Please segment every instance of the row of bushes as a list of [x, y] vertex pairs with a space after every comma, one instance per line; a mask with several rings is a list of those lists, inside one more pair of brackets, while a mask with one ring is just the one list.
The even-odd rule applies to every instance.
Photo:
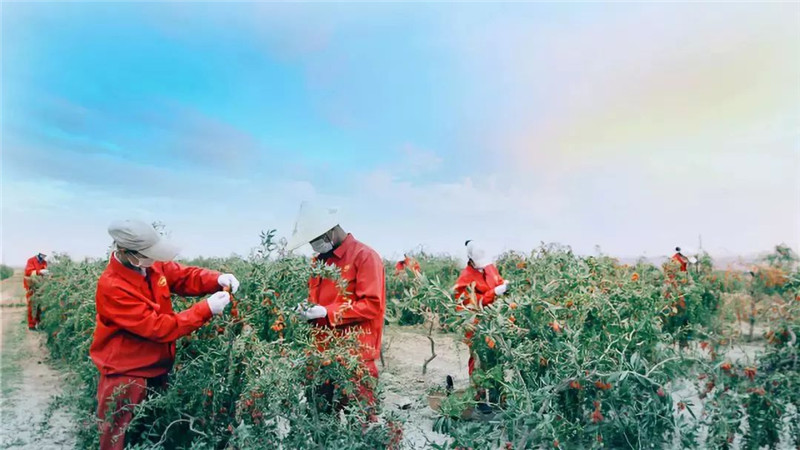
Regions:
[[[781, 438], [799, 444], [797, 341], [800, 301], [793, 300], [800, 285], [797, 274], [788, 277], [783, 289], [790, 295], [769, 334], [770, 344], [764, 356], [745, 365], [725, 359], [730, 340], [718, 333], [720, 286], [712, 271], [679, 272], [642, 263], [625, 266], [608, 257], [580, 257], [564, 246], [543, 246], [528, 254], [508, 253], [497, 261], [502, 274], [513, 281], [509, 293], [487, 308], [455, 310], [451, 288], [460, 268], [452, 259], [420, 255], [421, 274], [395, 278], [392, 264], [386, 281], [391, 302], [386, 316], [389, 322], [436, 324], [461, 336], [466, 328], [474, 332], [471, 344], [481, 363], [467, 392], [446, 396], [435, 428], [451, 437], [444, 447], [505, 448], [600, 448], [683, 447], [723, 448], [738, 438], [749, 448], [776, 444]], [[296, 319], [293, 308], [307, 296], [306, 279], [325, 269], [312, 267], [307, 259], [285, 254], [265, 235], [260, 249], [248, 258], [208, 259], [195, 262], [206, 267], [234, 273], [243, 281], [237, 296], [239, 317], [216, 318], [196, 333], [179, 341], [176, 364], [167, 389], [154, 395], [139, 408], [132, 434], [141, 448], [384, 448], [398, 444], [403, 422], [388, 412], [374, 411], [354, 394], [362, 382], [368, 384], [353, 341], [330, 335], [335, 344], [319, 349], [308, 325]], [[59, 256], [51, 267], [52, 276], [38, 285], [36, 299], [45, 307], [43, 325], [51, 352], [75, 373], [75, 390], [63, 400], [78, 413], [81, 446], [93, 447], [97, 439], [93, 420], [97, 372], [87, 355], [94, 323], [94, 289], [104, 261], [76, 263]], [[701, 399], [693, 408], [702, 414], [692, 418], [693, 405], [672, 398], [681, 382], [696, 382]], [[478, 402], [488, 404], [494, 412], [492, 420], [475, 422], [462, 419]], [[175, 299], [178, 310], [192, 300]], [[365, 419], [378, 412], [377, 420]]]

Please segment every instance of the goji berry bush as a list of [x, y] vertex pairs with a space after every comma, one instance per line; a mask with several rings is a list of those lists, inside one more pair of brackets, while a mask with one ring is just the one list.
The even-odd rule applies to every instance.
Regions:
[[[355, 336], [344, 336], [312, 328], [296, 316], [295, 307], [307, 297], [307, 281], [310, 276], [339, 276], [331, 268], [312, 265], [303, 257], [270, 258], [270, 252], [261, 252], [248, 259], [207, 260], [195, 261], [207, 267], [234, 273], [243, 281], [236, 296], [235, 312], [214, 319], [195, 333], [179, 340], [175, 366], [165, 391], [154, 393], [139, 406], [127, 437], [131, 448], [327, 448], [360, 449], [387, 448], [399, 442], [403, 424], [374, 409], [359, 391], [364, 387], [374, 387], [374, 383], [359, 360]], [[43, 326], [51, 354], [70, 368], [75, 379], [74, 388], [63, 400], [77, 413], [80, 445], [86, 448], [97, 448], [95, 420], [97, 371], [88, 356], [95, 319], [94, 294], [97, 280], [105, 265], [105, 261], [74, 262], [59, 256], [51, 269], [52, 277], [39, 285], [36, 296], [46, 310]], [[175, 298], [177, 311], [195, 300]]]
[[[451, 288], [460, 268], [452, 257], [416, 254], [422, 272], [394, 275], [394, 262], [387, 262], [387, 322], [394, 326], [423, 323], [427, 332], [436, 326], [460, 338], [472, 329], [471, 346], [480, 361], [470, 384], [444, 398], [434, 428], [448, 437], [445, 444], [427, 444], [435, 448], [724, 448], [735, 443], [746, 448], [773, 447], [782, 442], [800, 446], [798, 352], [800, 276], [792, 266], [782, 267], [781, 300], [763, 336], [764, 349], [750, 360], [732, 360], [728, 353], [735, 337], [726, 335], [719, 310], [723, 291], [733, 290], [708, 257], [687, 273], [641, 261], [628, 266], [606, 256], [583, 257], [562, 246], [545, 245], [527, 254], [508, 252], [496, 262], [500, 271], [511, 282], [509, 292], [488, 307], [456, 309]], [[337, 277], [337, 273], [275, 247], [272, 234], [264, 234], [261, 246], [248, 258], [206, 259], [189, 263], [234, 273], [242, 281], [233, 313], [217, 318], [194, 334], [179, 340], [175, 367], [166, 390], [154, 393], [139, 407], [130, 435], [133, 448], [384, 448], [398, 446], [402, 437], [403, 421], [363, 401], [358, 389], [373, 383], [358, 360], [354, 339], [333, 334], [323, 336], [295, 317], [294, 307], [306, 299], [309, 275]], [[37, 286], [36, 298], [44, 307], [43, 323], [51, 353], [68, 367], [75, 383], [63, 400], [75, 410], [82, 447], [95, 446], [94, 412], [97, 372], [87, 355], [94, 324], [94, 288], [106, 261], [75, 262], [57, 256], [49, 278]], [[675, 394], [681, 384], [695, 385], [696, 400], [688, 400]], [[756, 282], [752, 276], [737, 289], [751, 294]], [[174, 299], [178, 310], [196, 299]], [[420, 354], [420, 366], [432, 357]]]

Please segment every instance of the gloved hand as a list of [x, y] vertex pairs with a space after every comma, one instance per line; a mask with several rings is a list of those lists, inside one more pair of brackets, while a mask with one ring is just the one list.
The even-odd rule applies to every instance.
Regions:
[[310, 307], [307, 307], [302, 304], [299, 304], [296, 310], [298, 314], [306, 320], [312, 320], [322, 318], [327, 316], [327, 310], [325, 307], [318, 305], [314, 305]]
[[222, 313], [224, 309], [230, 302], [230, 294], [224, 291], [220, 291], [213, 294], [207, 299], [207, 302], [212, 313], [212, 314], [217, 315]]
[[504, 283], [498, 286], [494, 289], [494, 291], [497, 296], [501, 296], [505, 294], [508, 288], [508, 281], [504, 281]]
[[48, 269], [41, 269], [39, 272], [40, 275], [48, 275], [49, 273]]
[[236, 293], [240, 284], [238, 280], [233, 274], [221, 274], [218, 278], [218, 284], [222, 287], [229, 287], [232, 293]]

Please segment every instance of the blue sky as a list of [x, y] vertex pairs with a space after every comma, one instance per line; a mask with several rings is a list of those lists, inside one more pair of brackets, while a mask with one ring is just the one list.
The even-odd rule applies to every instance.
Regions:
[[186, 256], [246, 253], [262, 228], [289, 229], [302, 199], [344, 207], [347, 228], [390, 258], [421, 244], [429, 250], [459, 253], [465, 238], [482, 238], [493, 251], [530, 248], [542, 241], [560, 241], [588, 253], [598, 244], [607, 252], [624, 256], [666, 254], [674, 245], [695, 246], [700, 233], [708, 250], [721, 255], [753, 253], [783, 241], [797, 248], [800, 241], [800, 83], [800, 6], [793, 4], [359, 4], [197, 3], [4, 3], [2, 11], [2, 129], [3, 261], [17, 265], [36, 251], [66, 251], [77, 257], [102, 255], [109, 242], [104, 229], [112, 219], [128, 217], [165, 221]]

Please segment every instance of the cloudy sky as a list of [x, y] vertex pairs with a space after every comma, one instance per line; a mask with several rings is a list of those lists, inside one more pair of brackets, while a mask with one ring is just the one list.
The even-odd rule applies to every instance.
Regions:
[[302, 199], [343, 207], [346, 228], [389, 258], [421, 245], [430, 251], [461, 253], [465, 238], [482, 239], [494, 251], [531, 248], [541, 241], [566, 243], [587, 254], [598, 245], [607, 253], [624, 256], [667, 254], [674, 245], [697, 247], [698, 234], [713, 255], [750, 254], [784, 241], [797, 249], [800, 244], [800, 6], [796, 3], [433, 4], [199, 3], [158, 4], [72, 3], [2, 4], [2, 261], [17, 265], [38, 251], [65, 251], [75, 256], [101, 256], [110, 242], [105, 230], [112, 219], [131, 217], [165, 222], [185, 256], [245, 253], [257, 243], [259, 230], [273, 228], [286, 236]]

